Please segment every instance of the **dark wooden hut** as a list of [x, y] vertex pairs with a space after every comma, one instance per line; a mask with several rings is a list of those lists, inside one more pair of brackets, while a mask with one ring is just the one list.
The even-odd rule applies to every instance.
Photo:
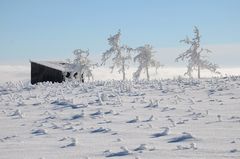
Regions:
[[[58, 83], [65, 81], [66, 78], [70, 78], [71, 74], [77, 75], [78, 74], [71, 69], [70, 68], [72, 67], [66, 67], [70, 65], [71, 64], [61, 62], [43, 61], [30, 61], [31, 65], [31, 84], [35, 84], [39, 82], [45, 82], [49, 81], [50, 82], [60, 82]], [[83, 75], [82, 73], [81, 77], [82, 82], [84, 82], [83, 79]]]

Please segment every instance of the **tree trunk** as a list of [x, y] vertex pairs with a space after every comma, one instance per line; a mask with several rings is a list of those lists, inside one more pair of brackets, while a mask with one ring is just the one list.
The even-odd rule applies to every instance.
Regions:
[[200, 66], [198, 66], [198, 79], [200, 79]]
[[123, 79], [125, 82], [125, 70], [123, 73]]
[[125, 72], [125, 64], [123, 60], [122, 67], [123, 79], [124, 82], [126, 77]]
[[150, 79], [148, 67], [146, 67], [146, 73], [148, 82]]

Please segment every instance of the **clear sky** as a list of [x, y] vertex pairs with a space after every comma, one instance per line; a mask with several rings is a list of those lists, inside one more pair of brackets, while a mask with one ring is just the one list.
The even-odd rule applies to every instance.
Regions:
[[[157, 57], [162, 58], [162, 62], [166, 65], [171, 65], [174, 60], [173, 58], [181, 52], [179, 48], [185, 46], [178, 42], [187, 35], [192, 36], [192, 30], [194, 25], [198, 26], [202, 35], [202, 43], [214, 51], [212, 59], [225, 66], [240, 66], [240, 0], [0, 0], [0, 64], [28, 63], [28, 59], [43, 60], [64, 59], [72, 57], [72, 51], [77, 48], [89, 49], [93, 58], [100, 59], [101, 53], [108, 49], [107, 37], [111, 34], [115, 34], [120, 28], [122, 32], [122, 43], [135, 47], [143, 45], [146, 43], [152, 44], [159, 52]], [[231, 55], [231, 58], [224, 58]]]

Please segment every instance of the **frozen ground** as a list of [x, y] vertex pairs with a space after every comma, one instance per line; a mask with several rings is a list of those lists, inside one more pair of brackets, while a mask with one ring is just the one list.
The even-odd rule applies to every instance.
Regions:
[[83, 158], [89, 159], [102, 158], [157, 159], [161, 158], [168, 159], [181, 159], [190, 158], [205, 159], [240, 158], [240, 77], [227, 77], [223, 78], [204, 79], [200, 81], [183, 79], [154, 81], [149, 82], [139, 81], [141, 82], [99, 81], [88, 83], [67, 82], [60, 84], [43, 83], [38, 85], [31, 85], [27, 82], [10, 82], [0, 84], [0, 159], [22, 158], [27, 159], [64, 159], [68, 158], [75, 159]]

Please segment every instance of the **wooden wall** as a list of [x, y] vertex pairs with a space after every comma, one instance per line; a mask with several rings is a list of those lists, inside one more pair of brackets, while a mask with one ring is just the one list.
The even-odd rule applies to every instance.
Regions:
[[44, 82], [48, 81], [53, 82], [60, 82], [64, 81], [64, 78], [62, 72], [58, 70], [42, 65], [32, 62], [31, 63], [31, 83], [34, 84], [38, 83], [39, 82]]

